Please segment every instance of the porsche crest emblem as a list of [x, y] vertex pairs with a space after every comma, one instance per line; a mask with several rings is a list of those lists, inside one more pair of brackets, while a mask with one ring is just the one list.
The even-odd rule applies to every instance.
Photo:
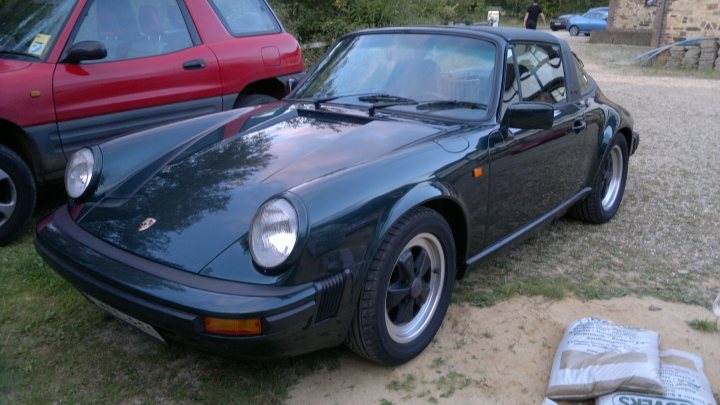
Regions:
[[139, 225], [138, 230], [139, 232], [143, 232], [151, 227], [157, 222], [156, 219], [152, 218], [153, 217], [149, 217], [142, 221], [143, 222]]

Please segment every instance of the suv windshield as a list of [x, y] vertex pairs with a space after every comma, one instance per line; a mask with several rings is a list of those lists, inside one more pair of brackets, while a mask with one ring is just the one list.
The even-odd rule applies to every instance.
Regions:
[[75, 5], [77, 0], [6, 0], [0, 11], [0, 58], [29, 59], [36, 59], [41, 60], [46, 57]]
[[492, 43], [480, 39], [449, 35], [427, 34], [383, 33], [352, 36], [344, 39], [330, 52], [319, 66], [294, 94], [293, 98], [313, 101], [318, 109], [324, 102], [368, 108], [372, 114], [379, 109], [411, 113], [430, 114], [454, 119], [473, 120], [482, 119], [487, 113], [487, 106], [490, 102], [496, 57], [496, 48]]

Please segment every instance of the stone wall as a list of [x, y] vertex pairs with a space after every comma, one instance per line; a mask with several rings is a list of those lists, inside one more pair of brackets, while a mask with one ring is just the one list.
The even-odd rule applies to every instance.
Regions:
[[[665, 0], [665, 16], [660, 37], [660, 45], [665, 45], [692, 38], [705, 37], [705, 38], [720, 37], [720, 0]], [[658, 0], [659, 8], [662, 0]], [[657, 23], [655, 25], [656, 30], [659, 28]]]
[[656, 12], [658, 7], [654, 6], [645, 6], [645, 0], [610, 0], [609, 5], [608, 30], [611, 31], [635, 32], [644, 31], [652, 31]]

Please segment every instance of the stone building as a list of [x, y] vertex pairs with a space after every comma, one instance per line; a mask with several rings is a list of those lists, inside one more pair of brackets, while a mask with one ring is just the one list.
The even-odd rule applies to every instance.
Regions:
[[593, 32], [591, 42], [602, 42], [647, 45], [655, 47], [674, 43], [686, 39], [702, 37], [708, 38], [720, 37], [720, 0], [609, 0], [609, 6], [608, 27], [606, 32]]

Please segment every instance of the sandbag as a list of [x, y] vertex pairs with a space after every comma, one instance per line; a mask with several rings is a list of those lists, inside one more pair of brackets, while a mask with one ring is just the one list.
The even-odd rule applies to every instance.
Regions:
[[621, 390], [625, 391], [664, 394], [659, 375], [659, 334], [653, 331], [617, 325], [610, 321], [591, 318], [586, 318], [573, 322], [568, 326], [556, 352], [552, 367], [547, 393], [547, 397], [555, 400], [564, 399], [578, 400], [593, 399], [602, 395]]
[[662, 396], [658, 396], [634, 393], [620, 392], [606, 395], [598, 399], [597, 405], [651, 404], [656, 405], [716, 405], [710, 384], [705, 374], [702, 360], [698, 355], [678, 350], [668, 349], [660, 352], [660, 378], [666, 393]]

